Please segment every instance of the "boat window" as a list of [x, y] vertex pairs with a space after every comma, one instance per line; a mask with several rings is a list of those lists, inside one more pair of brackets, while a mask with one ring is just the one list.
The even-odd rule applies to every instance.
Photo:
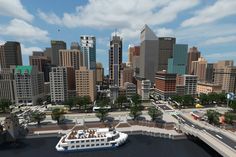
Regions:
[[109, 143], [106, 143], [106, 145], [109, 145]]
[[91, 144], [91, 146], [94, 146], [94, 144]]
[[86, 140], [86, 142], [89, 142], [89, 140]]
[[71, 146], [71, 148], [74, 148], [76, 146]]
[[91, 146], [89, 145], [89, 144], [85, 146], [87, 147]]
[[94, 142], [94, 140], [91, 140], [91, 142]]
[[77, 145], [76, 148], [79, 148], [81, 146]]
[[79, 143], [79, 141], [76, 141], [76, 143]]
[[104, 141], [104, 139], [101, 139], [101, 141]]
[[96, 144], [96, 146], [99, 146], [99, 144]]
[[96, 142], [100, 141], [98, 140], [100, 139], [96, 139]]
[[84, 143], [84, 140], [82, 140], [81, 143]]
[[102, 147], [104, 144], [105, 143], [101, 143]]
[[71, 143], [74, 143], [74, 141], [71, 141]]

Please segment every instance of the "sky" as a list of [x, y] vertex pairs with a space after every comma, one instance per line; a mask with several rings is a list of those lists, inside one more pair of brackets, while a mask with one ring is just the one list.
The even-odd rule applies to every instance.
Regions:
[[140, 45], [140, 31], [146, 23], [155, 33], [159, 37], [176, 37], [178, 44], [187, 44], [191, 47], [196, 45], [208, 62], [230, 59], [236, 61], [236, 0], [87, 0], [9, 0], [0, 0], [0, 45], [7, 41], [19, 41], [21, 44], [24, 65], [29, 65], [28, 56], [34, 51], [44, 50], [46, 47], [50, 47], [50, 40], [65, 40], [69, 49], [71, 42], [75, 41], [79, 42], [80, 35], [92, 35], [96, 36], [97, 45], [97, 62], [102, 62], [107, 74], [109, 41], [112, 34], [117, 30], [118, 34], [122, 36], [123, 40], [123, 62], [127, 62], [127, 52], [129, 44]]

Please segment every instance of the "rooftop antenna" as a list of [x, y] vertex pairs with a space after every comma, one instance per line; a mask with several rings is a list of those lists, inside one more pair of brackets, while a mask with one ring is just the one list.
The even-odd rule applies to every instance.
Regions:
[[115, 36], [117, 36], [117, 28], [115, 28]]

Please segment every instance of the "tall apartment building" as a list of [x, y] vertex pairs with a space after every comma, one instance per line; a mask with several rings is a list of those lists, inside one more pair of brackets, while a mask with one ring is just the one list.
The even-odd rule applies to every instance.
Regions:
[[205, 81], [206, 76], [207, 60], [202, 57], [201, 57], [197, 60], [199, 61], [192, 61], [191, 69], [191, 73], [194, 75], [197, 75], [198, 77], [198, 81], [203, 82]]
[[151, 81], [149, 80], [142, 80], [141, 83], [141, 96], [142, 100], [149, 100], [149, 96], [151, 85]]
[[66, 43], [64, 41], [52, 40], [51, 43], [51, 61], [52, 65], [59, 66], [59, 50], [62, 49], [66, 49]]
[[124, 86], [125, 82], [127, 82], [132, 83], [133, 79], [134, 72], [133, 68], [128, 67], [124, 67], [121, 72], [121, 86]]
[[80, 37], [80, 42], [81, 50], [83, 53], [83, 62], [84, 64], [82, 65], [87, 67], [87, 69], [91, 70], [95, 70], [96, 68], [96, 40], [95, 36], [92, 36], [84, 35]]
[[78, 96], [90, 96], [91, 100], [91, 101], [95, 101], [96, 97], [96, 82], [95, 71], [93, 70], [89, 70], [85, 67], [80, 67], [80, 69], [75, 71], [76, 85], [76, 92]]
[[11, 66], [10, 68], [5, 68], [1, 69], [0, 74], [0, 99], [7, 99], [11, 101], [13, 103], [15, 103], [15, 90], [14, 81], [15, 83], [14, 78], [14, 72], [15, 66]]
[[136, 86], [135, 84], [129, 82], [125, 82], [124, 85], [124, 87], [127, 99], [128, 98], [133, 98], [131, 97], [137, 93]]
[[81, 67], [79, 66], [83, 66], [83, 55], [80, 50], [76, 49], [71, 49], [73, 50], [59, 50], [59, 66], [69, 67], [73, 67], [76, 71], [77, 70]]
[[187, 55], [188, 45], [184, 44], [176, 44], [174, 45], [173, 46], [173, 58], [169, 58], [168, 61], [168, 73], [175, 73], [181, 75], [186, 74], [187, 59]]
[[180, 75], [182, 76], [177, 76], [176, 81], [177, 86], [181, 86], [183, 87], [184, 85], [184, 91], [185, 93], [183, 94], [187, 95], [191, 95], [196, 96], [197, 92], [196, 93], [197, 87], [197, 82], [198, 78], [197, 77], [199, 76], [193, 75]]
[[192, 61], [198, 61], [198, 58], [200, 58], [201, 54], [198, 50], [197, 47], [193, 47], [189, 49], [188, 56], [187, 70], [188, 74], [192, 75], [194, 73], [191, 71], [192, 67]]
[[37, 70], [44, 73], [44, 81], [47, 82], [49, 81], [49, 73], [47, 72], [48, 68], [48, 65], [51, 65], [51, 62], [49, 58], [47, 57], [49, 56], [46, 56], [45, 52], [33, 52], [33, 55], [31, 56], [29, 56], [29, 62], [31, 66], [35, 66], [39, 69]]
[[104, 76], [104, 69], [102, 63], [96, 63], [96, 84], [101, 84], [103, 82]]
[[206, 75], [205, 82], [209, 83], [213, 83], [214, 81], [214, 63], [207, 63], [206, 71]]
[[160, 95], [162, 99], [168, 99], [168, 98], [173, 96], [176, 95], [176, 74], [170, 73], [165, 72], [167, 71], [161, 71], [156, 73], [156, 92]]
[[127, 66], [133, 68], [134, 61], [134, 57], [136, 56], [140, 56], [140, 46], [129, 45], [128, 50], [128, 59]]
[[[158, 59], [158, 67], [157, 71], [154, 72], [165, 70], [169, 69], [168, 68], [168, 59], [173, 57], [174, 46], [176, 43], [176, 39], [171, 37], [159, 37], [158, 40], [159, 40], [159, 44]], [[179, 46], [176, 46], [176, 52], [177, 51], [181, 48], [177, 48]]]
[[70, 49], [73, 50], [73, 49], [80, 50], [80, 46], [78, 42], [71, 42], [71, 46]]
[[214, 82], [215, 84], [219, 84], [222, 85], [223, 88], [223, 82], [225, 74], [226, 75], [225, 71], [226, 67], [230, 66], [228, 67], [230, 67], [234, 65], [234, 64], [233, 60], [227, 60], [223, 61], [218, 61], [218, 62], [214, 64], [214, 73], [213, 71], [214, 78]]
[[0, 71], [2, 67], [3, 68], [10, 68], [11, 65], [22, 65], [22, 64], [21, 47], [19, 42], [9, 41], [7, 41], [4, 45], [0, 45]]
[[122, 60], [122, 38], [120, 36], [114, 35], [113, 37], [112, 35], [112, 40], [110, 41], [109, 58], [109, 76], [110, 84], [113, 85], [120, 86], [121, 82], [121, 78]]
[[158, 69], [158, 53], [159, 47], [158, 38], [152, 30], [146, 25], [145, 25], [141, 32], [141, 36], [140, 37], [141, 41], [140, 50], [140, 55], [139, 62], [138, 66], [136, 70], [136, 76], [141, 78], [144, 79], [150, 80], [153, 84], [154, 83], [155, 77], [155, 73]]
[[74, 89], [75, 92], [75, 72], [73, 67], [52, 67], [52, 71], [49, 73], [50, 77], [50, 87], [51, 101], [55, 103], [61, 103], [67, 100], [70, 96], [70, 90], [72, 93]]
[[16, 101], [15, 99], [16, 104], [36, 105], [37, 101], [38, 98], [42, 98], [44, 95], [44, 87], [43, 72], [39, 72], [36, 66], [16, 66], [14, 73], [15, 83], [15, 92]]
[[236, 91], [236, 66], [227, 66], [224, 70], [223, 77], [222, 90], [226, 92], [226, 93], [231, 92], [235, 93]]

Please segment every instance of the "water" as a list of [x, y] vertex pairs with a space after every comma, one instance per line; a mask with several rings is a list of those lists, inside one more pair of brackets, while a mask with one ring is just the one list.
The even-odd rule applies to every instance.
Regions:
[[216, 152], [202, 142], [198, 140], [191, 141], [189, 140], [173, 140], [140, 135], [129, 136], [127, 143], [121, 147], [113, 149], [106, 150], [102, 150], [79, 152], [70, 152], [64, 153], [55, 151], [55, 146], [60, 138], [50, 138], [30, 139], [24, 140], [16, 149], [16, 145], [14, 148], [5, 148], [1, 146], [0, 151], [0, 157], [60, 157], [65, 157], [63, 156], [72, 157], [131, 157], [146, 157], [147, 155], [151, 157], [153, 156], [158, 157], [206, 157], [217, 156]]

